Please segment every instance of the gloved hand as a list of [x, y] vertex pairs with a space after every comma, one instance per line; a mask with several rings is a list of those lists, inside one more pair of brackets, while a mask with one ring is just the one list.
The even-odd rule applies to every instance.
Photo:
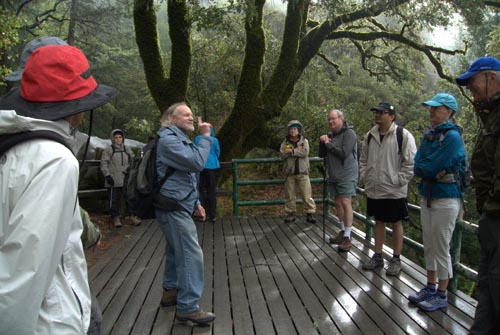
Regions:
[[109, 185], [112, 186], [114, 185], [114, 180], [112, 176], [111, 175], [107, 175], [109, 176], [106, 176], [106, 180]]

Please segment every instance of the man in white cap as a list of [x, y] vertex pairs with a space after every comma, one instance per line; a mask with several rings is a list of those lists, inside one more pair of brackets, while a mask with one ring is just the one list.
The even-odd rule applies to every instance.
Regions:
[[480, 257], [478, 273], [478, 284], [476, 292], [478, 303], [476, 310], [475, 319], [470, 333], [475, 335], [480, 334], [497, 334], [500, 329], [500, 181], [500, 61], [493, 57], [481, 57], [473, 62], [465, 73], [456, 78], [457, 85], [466, 87], [472, 94], [474, 101], [474, 108], [480, 120], [482, 131], [477, 138], [470, 164], [473, 173], [476, 192], [476, 204], [477, 210], [480, 215], [478, 237], [480, 248]]
[[114, 88], [97, 84], [93, 78], [85, 55], [77, 48], [61, 45], [48, 45], [36, 49], [27, 60], [19, 87], [15, 87], [6, 95], [0, 98], [0, 146], [15, 135], [42, 131], [60, 140], [35, 139], [18, 144], [0, 156], [0, 190], [2, 197], [0, 210], [0, 334], [86, 334], [89, 327], [91, 304], [85, 257], [80, 239], [82, 232], [82, 224], [77, 196], [79, 168], [78, 162], [70, 149], [76, 129], [83, 119], [84, 112], [90, 111], [110, 101], [117, 94]]

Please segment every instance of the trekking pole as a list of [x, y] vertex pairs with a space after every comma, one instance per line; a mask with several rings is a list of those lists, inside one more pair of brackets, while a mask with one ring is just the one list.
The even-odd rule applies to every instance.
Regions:
[[326, 217], [326, 213], [328, 206], [328, 202], [326, 198], [327, 196], [327, 186], [326, 181], [327, 183], [326, 174], [326, 161], [324, 157], [323, 160], [323, 166], [318, 166], [318, 168], [322, 174], [323, 176], [323, 214], [322, 219], [323, 237], [323, 241], [327, 240], [326, 239], [325, 225]]

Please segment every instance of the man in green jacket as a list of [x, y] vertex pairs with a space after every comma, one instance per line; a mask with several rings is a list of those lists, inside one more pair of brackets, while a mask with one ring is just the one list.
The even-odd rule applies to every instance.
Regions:
[[471, 334], [496, 334], [500, 329], [500, 181], [500, 60], [490, 57], [481, 57], [472, 63], [467, 72], [457, 77], [456, 81], [458, 85], [465, 86], [472, 94], [474, 101], [474, 108], [481, 122], [482, 133], [477, 137], [471, 160], [471, 167], [475, 181], [477, 210], [480, 215], [478, 236], [480, 247], [480, 259], [478, 273], [477, 297], [478, 301], [474, 322], [471, 328]]

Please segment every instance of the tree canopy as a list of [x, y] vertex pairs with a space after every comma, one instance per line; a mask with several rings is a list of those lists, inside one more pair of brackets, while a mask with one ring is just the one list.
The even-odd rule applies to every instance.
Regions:
[[[169, 31], [171, 39], [171, 58], [169, 78], [164, 70], [156, 32], [156, 13], [152, 1], [135, 0], [134, 9], [136, 37], [145, 67], [150, 89], [159, 109], [163, 111], [171, 102], [188, 99], [189, 91], [184, 84], [174, 86], [178, 89], [173, 95], [167, 83], [179, 79], [178, 68], [184, 76], [190, 72], [186, 67], [191, 56], [191, 32], [194, 27], [216, 30], [225, 24], [226, 17], [241, 21], [245, 31], [244, 52], [237, 80], [237, 87], [231, 111], [218, 134], [221, 143], [223, 159], [242, 156], [256, 146], [269, 146], [274, 133], [272, 121], [281, 115], [305, 71], [314, 59], [319, 58], [333, 68], [338, 76], [345, 73], [344, 64], [337, 62], [342, 58], [337, 49], [354, 48], [365, 71], [382, 82], [388, 77], [397, 82], [402, 82], [416, 70], [426, 71], [425, 62], [430, 63], [440, 78], [452, 82], [452, 73], [443, 61], [444, 56], [465, 55], [469, 42], [465, 39], [457, 48], [452, 50], [426, 43], [423, 38], [424, 33], [437, 27], [450, 25], [455, 14], [460, 15], [468, 25], [478, 25], [497, 3], [476, 1], [427, 1], [393, 0], [366, 1], [328, 0], [313, 3], [305, 0], [287, 1], [282, 24], [282, 33], [278, 52], [270, 56], [266, 37], [266, 0], [218, 2], [188, 2], [184, 0], [167, 1], [169, 14]], [[199, 14], [201, 9], [209, 9], [211, 21]], [[172, 20], [170, 13], [174, 13], [181, 22]], [[143, 16], [144, 7], [150, 10], [148, 16]], [[181, 6], [182, 12], [175, 12]], [[348, 55], [354, 55], [351, 49]], [[173, 56], [180, 54], [185, 57]]]

